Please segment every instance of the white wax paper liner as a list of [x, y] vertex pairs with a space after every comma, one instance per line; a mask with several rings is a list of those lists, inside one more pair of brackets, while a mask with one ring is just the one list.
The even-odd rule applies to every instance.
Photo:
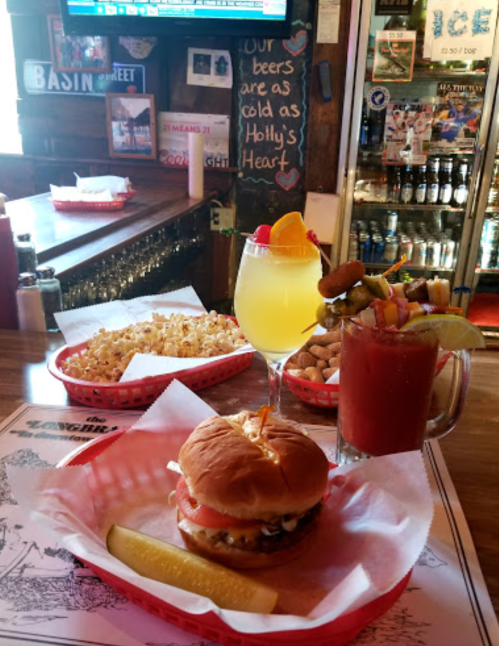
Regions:
[[417, 451], [378, 458], [336, 469], [331, 473], [332, 491], [323, 511], [315, 547], [288, 565], [246, 573], [279, 590], [279, 608], [286, 614], [258, 615], [221, 609], [208, 599], [140, 576], [107, 553], [104, 536], [112, 523], [125, 525], [181, 546], [182, 542], [176, 524], [174, 503], [169, 504], [169, 496], [179, 477], [165, 468], [168, 461], [177, 459], [180, 447], [195, 426], [214, 411], [178, 381], [174, 382], [132, 428], [87, 466], [56, 469], [28, 469], [8, 467], [8, 476], [17, 501], [40, 526], [54, 535], [60, 544], [81, 559], [94, 564], [183, 610], [196, 615], [212, 610], [235, 630], [250, 633], [304, 629], [322, 625], [375, 599], [395, 586], [411, 569], [426, 543], [433, 512], [432, 497], [421, 453]]
[[[187, 316], [198, 316], [207, 312], [193, 287], [186, 287], [169, 293], [135, 298], [127, 301], [113, 301], [83, 308], [56, 313], [56, 320], [68, 346], [73, 347], [87, 341], [103, 327], [108, 331], [121, 329], [131, 324], [152, 320], [152, 312], [166, 316], [176, 313], [181, 313]], [[183, 370], [199, 367], [242, 353], [253, 352], [252, 345], [246, 344], [233, 352], [218, 357], [202, 358], [179, 358], [137, 354], [131, 360], [120, 381], [125, 382], [158, 375], [169, 374]]]

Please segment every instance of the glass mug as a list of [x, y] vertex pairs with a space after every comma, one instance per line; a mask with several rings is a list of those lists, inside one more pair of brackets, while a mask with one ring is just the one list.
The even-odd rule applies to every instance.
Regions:
[[450, 393], [445, 410], [432, 420], [428, 419], [439, 348], [438, 339], [433, 330], [411, 332], [391, 331], [366, 327], [350, 319], [344, 319], [342, 326], [342, 347], [340, 379], [338, 417], [337, 464], [343, 464], [370, 457], [421, 449], [425, 440], [443, 437], [454, 428], [463, 409], [468, 390], [470, 369], [470, 354], [466, 349], [452, 353], [454, 362]]

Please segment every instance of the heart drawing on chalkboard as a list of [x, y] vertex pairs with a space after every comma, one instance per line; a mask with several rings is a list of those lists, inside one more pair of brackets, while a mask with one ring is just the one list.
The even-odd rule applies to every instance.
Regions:
[[275, 177], [276, 181], [284, 190], [288, 191], [296, 185], [300, 177], [299, 171], [295, 167], [287, 173], [283, 171], [277, 172]]
[[286, 50], [294, 56], [298, 56], [302, 52], [304, 51], [307, 45], [308, 41], [308, 35], [306, 30], [301, 30], [289, 39], [283, 40], [283, 44]]

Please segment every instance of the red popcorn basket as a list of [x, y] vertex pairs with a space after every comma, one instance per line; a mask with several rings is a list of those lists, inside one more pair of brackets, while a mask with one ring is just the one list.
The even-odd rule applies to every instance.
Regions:
[[127, 200], [123, 197], [119, 197], [114, 200], [109, 202], [97, 202], [75, 201], [64, 201], [51, 199], [56, 211], [83, 211], [87, 212], [110, 211], [115, 211], [123, 209]]
[[48, 370], [55, 377], [63, 382], [69, 396], [73, 399], [87, 406], [102, 408], [114, 408], [118, 409], [133, 408], [149, 405], [157, 399], [174, 379], [179, 380], [193, 391], [197, 391], [225, 380], [241, 372], [250, 365], [253, 357], [253, 352], [230, 355], [209, 363], [202, 367], [197, 367], [183, 370], [172, 373], [125, 382], [91, 382], [73, 378], [65, 374], [62, 369], [62, 362], [72, 356], [81, 356], [87, 348], [87, 343], [85, 342], [71, 348], [64, 346], [54, 353], [48, 362]]
[[[339, 384], [322, 384], [299, 378], [284, 370], [283, 375], [284, 381], [291, 392], [298, 398], [306, 403], [317, 407], [326, 408], [334, 408], [338, 406], [339, 392]], [[441, 355], [437, 363], [435, 377], [438, 376], [445, 366], [448, 360], [452, 355], [451, 351]]]
[[[388, 592], [354, 611], [343, 615], [328, 623], [310, 629], [290, 630], [262, 633], [243, 633], [232, 628], [213, 612], [195, 615], [176, 607], [164, 599], [160, 599], [125, 580], [85, 560], [86, 565], [107, 584], [130, 601], [152, 614], [182, 630], [198, 635], [207, 640], [231, 646], [341, 646], [351, 641], [365, 627], [390, 609], [406, 588], [411, 575], [411, 571]], [[90, 462], [121, 437], [126, 429], [120, 429], [97, 438], [76, 449], [58, 463], [57, 467], [81, 466]]]

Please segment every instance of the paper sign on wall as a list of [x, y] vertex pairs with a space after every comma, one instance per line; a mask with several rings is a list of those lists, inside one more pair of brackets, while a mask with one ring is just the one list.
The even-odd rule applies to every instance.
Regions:
[[373, 81], [408, 81], [412, 80], [414, 61], [416, 38], [416, 31], [410, 31], [402, 30], [400, 31], [377, 31], [376, 34], [373, 70]]
[[230, 117], [226, 115], [214, 115], [181, 113], [159, 112], [159, 157], [161, 163], [170, 166], [184, 167], [188, 165], [188, 132], [204, 133], [204, 165], [208, 168], [227, 168], [229, 164], [229, 131]]
[[482, 60], [492, 55], [498, 6], [497, 0], [428, 0], [426, 25], [423, 56], [434, 61], [473, 60]]
[[338, 43], [340, 15], [340, 0], [319, 0], [317, 24], [317, 31], [316, 42], [320, 44], [334, 44]]
[[208, 49], [188, 48], [187, 79], [187, 85], [193, 85], [223, 88], [232, 88], [233, 80], [231, 56], [229, 50], [216, 50]]

